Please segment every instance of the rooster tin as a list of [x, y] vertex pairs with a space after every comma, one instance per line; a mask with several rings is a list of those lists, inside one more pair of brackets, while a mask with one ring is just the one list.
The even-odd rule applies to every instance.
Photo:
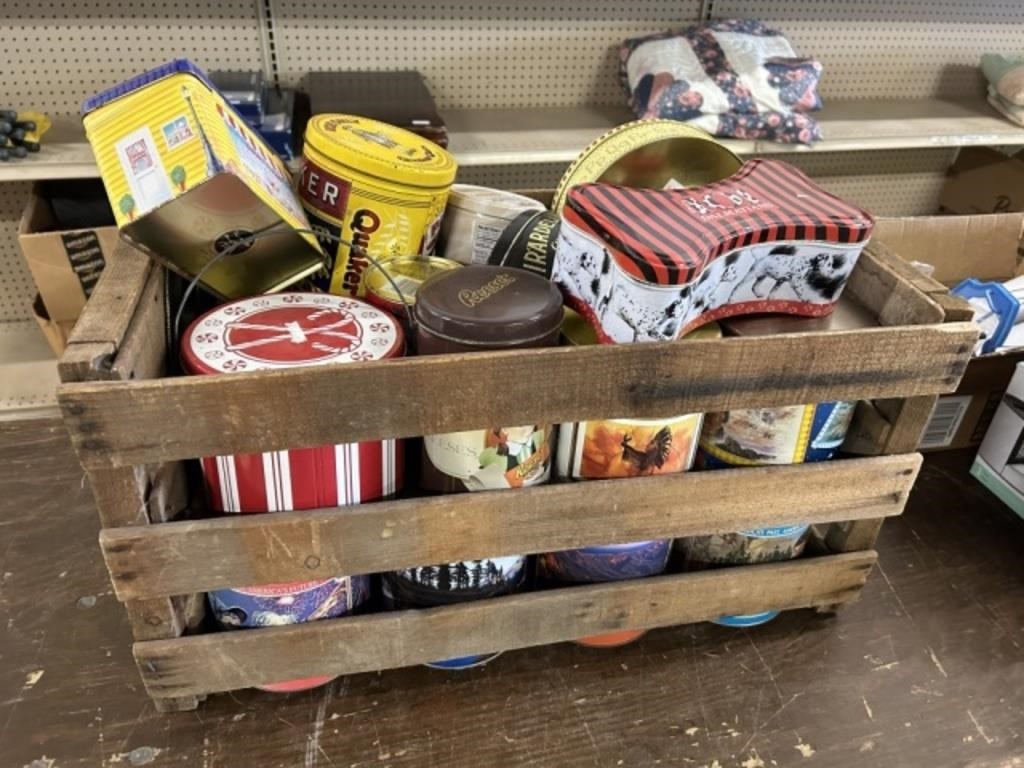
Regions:
[[777, 160], [751, 160], [730, 178], [698, 188], [665, 190], [637, 189], [594, 183], [571, 188], [563, 209], [552, 278], [561, 288], [569, 305], [588, 319], [603, 343], [671, 341], [710, 321], [743, 314], [775, 312], [807, 316], [829, 315], [869, 238], [874, 222], [867, 212], [842, 201], [813, 184], [801, 171]]
[[[404, 335], [394, 318], [363, 301], [324, 294], [286, 293], [241, 300], [220, 306], [195, 320], [182, 337], [181, 363], [188, 374], [219, 375], [249, 371], [290, 369], [302, 366], [381, 361], [404, 353]], [[401, 488], [403, 474], [401, 441], [387, 440], [290, 450], [203, 458], [201, 464], [210, 507], [217, 512], [248, 513], [303, 510], [356, 504], [392, 496]], [[363, 605], [369, 594], [369, 577], [355, 574], [317, 582], [266, 585], [211, 591], [208, 596], [216, 618], [225, 629], [273, 626], [341, 616]], [[262, 686], [269, 690], [299, 690], [327, 682], [331, 678], [313, 678]]]

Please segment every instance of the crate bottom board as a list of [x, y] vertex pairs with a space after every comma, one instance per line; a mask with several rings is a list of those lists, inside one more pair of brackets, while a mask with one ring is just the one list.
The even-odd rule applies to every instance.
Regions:
[[628, 629], [646, 629], [699, 622], [730, 614], [747, 614], [771, 608], [780, 610], [837, 605], [855, 600], [877, 558], [874, 550], [764, 564], [534, 592], [439, 608], [358, 616], [259, 630], [225, 632], [135, 643], [134, 652], [147, 692], [157, 700], [208, 694], [320, 675], [344, 675], [414, 665], [439, 659], [542, 645]]

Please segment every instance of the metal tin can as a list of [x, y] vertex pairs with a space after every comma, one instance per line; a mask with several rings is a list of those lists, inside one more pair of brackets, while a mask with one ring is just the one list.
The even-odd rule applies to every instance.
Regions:
[[572, 187], [563, 210], [552, 279], [562, 287], [567, 303], [590, 320], [604, 342], [620, 343], [673, 340], [707, 322], [743, 314], [774, 312], [817, 317], [831, 313], [874, 226], [870, 214], [825, 192], [799, 170], [779, 161], [751, 160], [733, 176], [697, 189], [655, 190], [588, 184]]
[[564, 206], [569, 190], [580, 184], [598, 182], [636, 188], [665, 189], [701, 186], [729, 176], [741, 168], [742, 160], [709, 134], [692, 126], [674, 120], [639, 120], [620, 125], [594, 140], [568, 168], [557, 186], [551, 209], [558, 214]]
[[[522, 587], [526, 580], [528, 560], [526, 556], [510, 556], [415, 567], [383, 574], [381, 582], [385, 608], [396, 610], [433, 607], [489, 598], [510, 593]], [[482, 665], [497, 657], [501, 653], [484, 653], [430, 662], [425, 666], [449, 670], [465, 669]]]
[[[85, 129], [121, 235], [165, 266], [191, 279], [202, 273], [201, 284], [214, 295], [227, 299], [273, 292], [296, 283], [323, 268], [324, 257], [292, 188], [291, 173], [261, 137], [234, 111], [201, 70], [186, 60], [173, 61], [90, 98], [83, 106]], [[215, 256], [230, 255], [207, 268]]]
[[[354, 243], [376, 258], [431, 254], [437, 237], [448, 194], [458, 167], [453, 157], [438, 145], [406, 130], [371, 119], [341, 114], [315, 115], [306, 126], [299, 196], [315, 230]], [[329, 257], [330, 265], [317, 286], [336, 294], [363, 295], [363, 275], [369, 264], [368, 259], [326, 236], [321, 242]]]
[[545, 278], [550, 279], [554, 264], [560, 219], [558, 215], [549, 211], [525, 211], [510, 222], [497, 241], [488, 260], [489, 264], [523, 269], [533, 272]]
[[[697, 570], [734, 565], [784, 561], [794, 559], [801, 555], [806, 544], [810, 528], [804, 524], [747, 530], [735, 533], [693, 537], [677, 540], [675, 545], [685, 556], [687, 569]], [[752, 614], [728, 615], [719, 617], [711, 622], [730, 627], [752, 627], [768, 622], [779, 615], [780, 611], [770, 609]]]
[[396, 257], [372, 264], [364, 274], [366, 300], [398, 318], [407, 332], [411, 330], [408, 314], [415, 301], [416, 295], [423, 282], [435, 274], [462, 266], [457, 262], [445, 258], [435, 257]]
[[[241, 300], [218, 307], [195, 320], [182, 337], [182, 367], [190, 374], [217, 374], [382, 360], [404, 354], [404, 334], [393, 317], [360, 300], [320, 294], [286, 293]], [[222, 512], [237, 513], [302, 510], [361, 503], [394, 495], [402, 485], [403, 457], [401, 441], [387, 440], [271, 452], [202, 458], [201, 463], [211, 509]], [[289, 624], [344, 615], [362, 604], [369, 595], [369, 576], [358, 575], [300, 584], [280, 584], [217, 590], [208, 594], [216, 619], [227, 628]], [[262, 686], [269, 690], [296, 690], [324, 683], [331, 678], [315, 678]]]
[[[686, 471], [692, 467], [701, 427], [702, 414], [686, 414], [678, 417], [658, 420], [634, 419], [614, 419], [559, 425], [556, 468], [560, 477], [577, 480], [621, 478]], [[653, 540], [545, 553], [538, 557], [540, 575], [548, 579], [569, 582], [598, 582], [638, 578], [655, 575], [665, 570], [671, 549], [671, 540]], [[584, 345], [598, 343], [594, 330], [577, 313], [566, 309], [561, 334], [572, 344]], [[577, 639], [580, 644], [594, 647], [617, 646], [633, 640], [644, 634], [640, 629]], [[691, 336], [717, 337], [721, 333], [715, 324], [695, 331]]]
[[752, 466], [800, 463], [829, 460], [843, 443], [853, 417], [855, 402], [829, 402], [824, 403], [772, 408], [735, 410], [725, 413], [706, 414], [700, 441], [700, 461], [703, 467], [713, 469], [734, 466]]
[[[527, 271], [483, 265], [473, 265], [434, 276], [421, 286], [415, 306], [418, 354], [425, 355], [557, 345], [563, 313], [560, 293], [549, 281]], [[553, 443], [553, 426], [540, 424], [496, 427], [424, 436], [425, 456], [421, 482], [425, 490], [446, 493], [523, 487], [544, 482], [549, 478]]]
[[523, 212], [545, 211], [544, 205], [536, 200], [511, 192], [473, 185], [455, 184], [451, 190], [441, 227], [439, 251], [446, 258], [465, 264], [487, 264], [496, 244], [509, 224]]

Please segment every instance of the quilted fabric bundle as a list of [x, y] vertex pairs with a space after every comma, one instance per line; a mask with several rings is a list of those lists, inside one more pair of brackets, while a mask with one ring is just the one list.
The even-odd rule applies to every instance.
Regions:
[[629, 94], [629, 104], [640, 118], [665, 118], [687, 121], [718, 136], [809, 144], [822, 138], [819, 125], [805, 113], [822, 107], [816, 88], [823, 68], [817, 60], [798, 57], [786, 38], [757, 20], [724, 20], [625, 41], [620, 50], [620, 77]]

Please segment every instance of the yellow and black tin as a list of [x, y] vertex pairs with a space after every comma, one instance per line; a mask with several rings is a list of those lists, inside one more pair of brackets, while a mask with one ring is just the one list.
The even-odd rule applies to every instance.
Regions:
[[556, 213], [560, 212], [572, 187], [583, 183], [600, 182], [628, 187], [658, 189], [701, 186], [730, 176], [742, 166], [742, 160], [708, 133], [687, 124], [669, 120], [640, 120], [621, 125], [593, 141], [568, 168], [556, 188], [551, 210]]
[[336, 237], [355, 245], [377, 258], [431, 254], [440, 229], [441, 219], [458, 166], [452, 156], [435, 143], [403, 129], [363, 117], [337, 114], [314, 115], [306, 127], [299, 197], [329, 256], [330, 265], [317, 286], [337, 294], [364, 295], [363, 277], [370, 261], [344, 243], [335, 242]]
[[242, 120], [196, 66], [180, 59], [135, 77], [88, 100], [83, 107], [85, 129], [122, 236], [169, 268], [191, 279], [202, 273], [201, 285], [223, 299], [234, 299], [283, 289], [323, 269], [323, 256], [292, 187], [289, 170], [257, 134]]

